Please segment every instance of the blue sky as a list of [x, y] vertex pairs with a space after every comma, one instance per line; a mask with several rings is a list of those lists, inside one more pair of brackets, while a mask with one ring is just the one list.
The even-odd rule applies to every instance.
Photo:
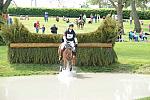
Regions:
[[[64, 6], [67, 7], [73, 7], [77, 8], [81, 6], [79, 5], [86, 1], [87, 0], [37, 0], [37, 6], [40, 7], [47, 7], [45, 8], [49, 7], [47, 8], [60, 7]], [[16, 2], [17, 6], [22, 7], [31, 7], [31, 0], [12, 0]], [[34, 6], [34, 0], [33, 0], [32, 5], [33, 8]]]

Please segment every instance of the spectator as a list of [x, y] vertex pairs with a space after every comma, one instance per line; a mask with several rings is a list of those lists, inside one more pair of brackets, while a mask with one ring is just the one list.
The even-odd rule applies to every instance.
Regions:
[[147, 40], [147, 37], [143, 31], [142, 29], [139, 35], [139, 36], [141, 40], [142, 41]]
[[66, 23], [69, 23], [70, 21], [68, 17], [66, 20]]
[[35, 25], [36, 33], [38, 33], [40, 28], [40, 24], [38, 20]]
[[13, 23], [13, 21], [11, 17], [9, 18], [10, 24], [11, 26]]
[[45, 12], [44, 17], [45, 22], [48, 22], [48, 12]]
[[138, 36], [136, 31], [134, 31], [133, 36], [133, 37], [136, 43], [137, 41], [138, 43]]
[[132, 25], [132, 17], [130, 15], [130, 25]]
[[141, 25], [144, 25], [144, 23], [141, 19]]
[[93, 23], [93, 14], [92, 15], [91, 13], [90, 18]]
[[123, 42], [122, 35], [123, 34], [123, 30], [124, 29], [120, 28], [118, 34], [118, 42]]
[[97, 23], [97, 14], [95, 14], [95, 23]]
[[63, 15], [63, 21], [66, 21], [66, 19]]
[[57, 22], [59, 22], [59, 16], [57, 16], [56, 19]]
[[118, 16], [116, 14], [115, 16], [115, 20], [118, 20]]
[[105, 19], [107, 17], [104, 16], [101, 18]]
[[50, 28], [51, 32], [51, 33], [56, 34], [57, 34], [57, 31], [58, 29], [55, 24]]
[[29, 16], [27, 14], [25, 17], [25, 20], [29, 20]]
[[85, 15], [84, 13], [83, 18], [84, 23], [86, 23], [86, 13]]
[[8, 25], [12, 25], [13, 23], [13, 21], [11, 17], [8, 17], [7, 22]]
[[131, 39], [131, 42], [134, 38], [134, 32], [131, 30], [129, 33], [129, 42]]
[[90, 17], [90, 21], [89, 19], [88, 24], [92, 24], [93, 21]]
[[44, 35], [45, 31], [45, 26], [43, 24], [42, 28], [42, 32]]
[[83, 20], [83, 18], [82, 14], [80, 14], [79, 19], [79, 20]]
[[101, 15], [97, 14], [97, 19], [99, 23], [100, 20], [100, 16]]

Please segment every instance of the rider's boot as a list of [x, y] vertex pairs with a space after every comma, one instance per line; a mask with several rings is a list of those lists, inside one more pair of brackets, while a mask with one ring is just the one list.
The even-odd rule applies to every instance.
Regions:
[[59, 61], [61, 61], [62, 60], [63, 50], [60, 50]]

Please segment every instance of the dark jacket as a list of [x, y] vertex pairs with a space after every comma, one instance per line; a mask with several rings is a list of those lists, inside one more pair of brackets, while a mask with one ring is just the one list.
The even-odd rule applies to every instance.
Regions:
[[68, 42], [69, 41], [74, 41], [74, 40], [76, 36], [75, 32], [73, 31], [75, 30], [71, 30], [71, 33], [68, 28], [65, 32], [65, 36]]
[[57, 35], [57, 32], [58, 28], [53, 26], [53, 27], [50, 28], [52, 33], [56, 33]]

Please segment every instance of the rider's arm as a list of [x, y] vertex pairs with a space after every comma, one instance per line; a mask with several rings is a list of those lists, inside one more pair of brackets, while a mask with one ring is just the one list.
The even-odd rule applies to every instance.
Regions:
[[78, 41], [75, 33], [74, 31], [74, 33], [74, 41], [77, 48]]
[[75, 44], [78, 44], [78, 41], [76, 37], [74, 38]]
[[64, 34], [63, 38], [64, 40], [65, 45], [67, 42], [67, 37], [66, 39], [67, 35], [67, 30]]

